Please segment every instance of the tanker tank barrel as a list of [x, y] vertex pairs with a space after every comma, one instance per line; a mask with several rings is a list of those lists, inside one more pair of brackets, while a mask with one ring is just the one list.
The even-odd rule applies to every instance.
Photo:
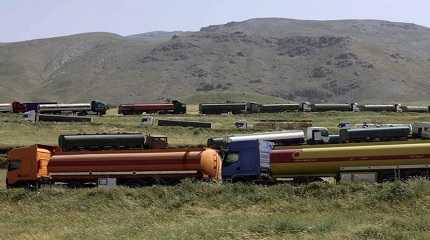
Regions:
[[37, 185], [45, 182], [54, 183], [60, 182], [65, 183], [77, 182], [86, 183], [97, 183], [99, 178], [109, 177], [117, 179], [120, 182], [129, 183], [145, 181], [149, 179], [158, 179], [175, 180], [192, 177], [195, 178], [205, 178], [217, 181], [222, 181], [221, 175], [222, 165], [221, 158], [217, 151], [208, 148], [184, 149], [122, 150], [84, 151], [65, 152], [59, 151], [54, 146], [33, 145], [33, 146], [18, 148], [11, 150], [8, 155], [9, 167], [7, 175], [7, 186], [17, 186], [33, 184]]

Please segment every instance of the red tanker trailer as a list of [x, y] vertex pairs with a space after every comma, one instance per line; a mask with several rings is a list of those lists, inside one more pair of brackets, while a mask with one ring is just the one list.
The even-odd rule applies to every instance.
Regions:
[[161, 113], [168, 114], [166, 113], [175, 114], [185, 114], [186, 112], [186, 105], [178, 101], [175, 100], [170, 103], [152, 103], [130, 104], [123, 104], [119, 105], [118, 112], [119, 114], [128, 115], [135, 115], [145, 113]]
[[26, 111], [25, 105], [19, 102], [15, 101], [11, 103], [4, 103], [0, 104], [0, 112], [9, 112], [18, 113], [22, 113]]

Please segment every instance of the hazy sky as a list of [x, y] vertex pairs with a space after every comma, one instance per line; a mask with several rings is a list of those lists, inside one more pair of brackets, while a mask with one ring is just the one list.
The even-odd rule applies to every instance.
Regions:
[[111, 32], [126, 35], [158, 30], [197, 30], [201, 27], [213, 24], [221, 24], [231, 21], [239, 21], [257, 17], [280, 17], [302, 19], [378, 19], [395, 21], [410, 22], [430, 27], [430, 0], [155, 0], [151, 1], [145, 0], [0, 0], [0, 42], [8, 42], [96, 31]]

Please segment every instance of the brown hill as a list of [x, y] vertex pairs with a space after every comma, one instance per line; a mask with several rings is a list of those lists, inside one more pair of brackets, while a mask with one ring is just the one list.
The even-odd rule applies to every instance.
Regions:
[[123, 102], [154, 101], [165, 98], [181, 98], [194, 99], [192, 95], [208, 95], [211, 99], [221, 92], [276, 96], [290, 101], [337, 102], [349, 101], [374, 102], [405, 102], [426, 100], [430, 85], [430, 29], [412, 24], [370, 20], [312, 21], [266, 18], [206, 27], [197, 32], [156, 32], [125, 37], [107, 33], [92, 33], [0, 45], [0, 101], [9, 101], [13, 99], [26, 100], [54, 100], [70, 102], [99, 99], [115, 104]]

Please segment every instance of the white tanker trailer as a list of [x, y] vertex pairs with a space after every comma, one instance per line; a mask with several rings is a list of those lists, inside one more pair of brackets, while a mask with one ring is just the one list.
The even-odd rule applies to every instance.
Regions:
[[38, 112], [41, 113], [51, 113], [55, 114], [70, 113], [75, 113], [79, 115], [96, 114], [100, 115], [104, 115], [106, 112], [107, 108], [106, 104], [103, 103], [98, 101], [92, 101], [89, 103], [83, 103], [61, 104], [40, 104], [38, 107]]
[[225, 142], [230, 143], [230, 142], [234, 142], [254, 140], [262, 140], [269, 141], [275, 143], [275, 145], [284, 145], [303, 144], [305, 141], [305, 136], [303, 131], [301, 130], [293, 130], [289, 131], [269, 132], [264, 133], [260, 133], [244, 135], [227, 136], [225, 139]]
[[11, 112], [13, 111], [12, 104], [10, 103], [1, 103], [0, 106], [0, 112]]

